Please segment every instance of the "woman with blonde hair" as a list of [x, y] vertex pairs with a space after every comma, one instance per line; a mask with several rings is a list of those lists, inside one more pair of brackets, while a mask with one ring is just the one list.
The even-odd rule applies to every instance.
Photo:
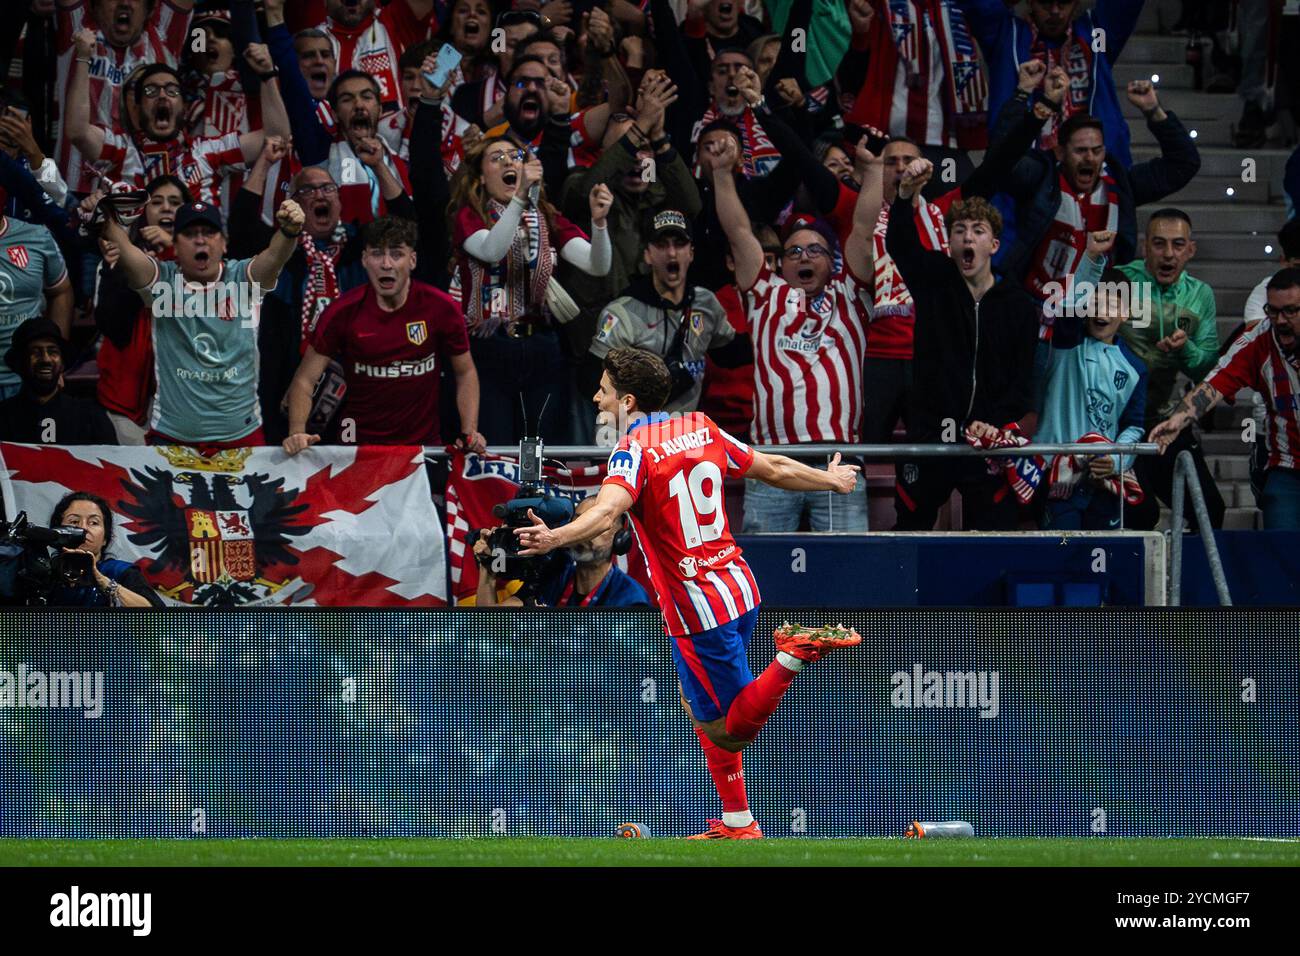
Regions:
[[537, 432], [537, 418], [548, 397], [552, 408], [541, 424], [540, 437], [549, 442], [569, 440], [567, 412], [572, 374], [553, 325], [573, 318], [578, 308], [552, 275], [560, 258], [594, 277], [607, 274], [613, 258], [606, 222], [613, 195], [603, 183], [592, 188], [589, 197], [593, 231], [590, 238], [564, 216], [543, 196], [543, 165], [533, 152], [508, 136], [481, 139], [469, 149], [452, 183], [449, 213], [456, 264], [449, 292], [462, 303], [481, 386], [480, 430], [491, 444], [516, 443], [526, 430], [519, 398], [522, 392], [532, 434]]

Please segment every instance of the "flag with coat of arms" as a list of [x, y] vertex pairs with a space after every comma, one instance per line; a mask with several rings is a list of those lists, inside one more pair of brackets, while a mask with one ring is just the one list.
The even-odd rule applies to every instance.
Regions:
[[438, 606], [446, 603], [446, 562], [441, 523], [433, 503], [422, 448], [402, 446], [312, 447], [291, 458], [277, 447], [227, 449], [207, 457], [186, 446], [40, 446], [0, 443], [0, 488], [7, 517], [25, 510], [32, 525], [48, 525], [57, 502], [71, 491], [88, 491], [106, 500], [114, 514], [110, 556], [135, 563], [167, 604], [200, 606], [305, 605], [379, 607]]

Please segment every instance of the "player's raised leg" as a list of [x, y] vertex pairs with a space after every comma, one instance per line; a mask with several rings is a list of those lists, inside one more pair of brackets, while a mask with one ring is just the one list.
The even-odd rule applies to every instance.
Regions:
[[777, 651], [773, 660], [760, 676], [738, 693], [728, 711], [725, 725], [727, 736], [746, 744], [752, 741], [776, 709], [795, 676], [806, 664], [818, 660], [832, 649], [860, 644], [861, 638], [854, 629], [841, 627], [807, 628], [787, 623], [775, 631], [773, 636]]

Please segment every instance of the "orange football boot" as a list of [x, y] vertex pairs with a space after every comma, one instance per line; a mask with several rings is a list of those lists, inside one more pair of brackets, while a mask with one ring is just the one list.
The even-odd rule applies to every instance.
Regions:
[[687, 839], [754, 839], [763, 838], [763, 834], [755, 820], [745, 827], [728, 827], [720, 820], [712, 819], [707, 821], [709, 828], [706, 832], [687, 837]]
[[861, 643], [862, 637], [852, 628], [846, 628], [842, 625], [817, 628], [809, 628], [787, 623], [774, 631], [773, 637], [777, 649], [803, 661], [816, 661], [830, 650], [841, 647], [853, 646]]

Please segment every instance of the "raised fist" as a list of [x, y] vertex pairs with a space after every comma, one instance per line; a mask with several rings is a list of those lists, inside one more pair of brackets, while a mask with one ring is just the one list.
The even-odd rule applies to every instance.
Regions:
[[269, 166], [283, 159], [290, 151], [292, 147], [292, 142], [290, 138], [277, 136], [267, 136], [264, 141], [259, 160]]
[[1127, 92], [1129, 101], [1140, 110], [1145, 113], [1156, 109], [1159, 104], [1157, 93], [1152, 83], [1147, 80], [1136, 80], [1128, 83]]
[[260, 75], [269, 73], [276, 67], [266, 44], [258, 43], [250, 43], [245, 49], [243, 54], [244, 58], [254, 72]]
[[933, 166], [932, 162], [923, 158], [918, 158], [910, 163], [905, 169], [898, 188], [899, 194], [905, 198], [909, 198], [923, 189], [933, 175]]
[[1048, 73], [1044, 85], [1044, 96], [1053, 103], [1059, 105], [1063, 102], [1070, 83], [1069, 76], [1064, 69], [1059, 66], [1054, 66]]
[[73, 38], [76, 56], [80, 58], [88, 58], [93, 56], [98, 46], [98, 38], [96, 32], [87, 28], [83, 28], [75, 33]]
[[302, 230], [305, 220], [304, 212], [297, 202], [291, 199], [284, 199], [276, 213], [276, 219], [279, 229], [288, 235], [295, 236]]
[[1042, 61], [1035, 59], [1028, 59], [1020, 65], [1018, 73], [1018, 88], [1022, 91], [1028, 93], [1036, 89], [1043, 80], [1047, 72], [1046, 64]]
[[591, 191], [589, 195], [591, 218], [593, 226], [604, 225], [613, 200], [613, 194], [604, 183], [598, 183]]
[[1113, 246], [1116, 238], [1116, 232], [1111, 230], [1088, 232], [1086, 252], [1091, 258], [1097, 259], [1107, 254]]

